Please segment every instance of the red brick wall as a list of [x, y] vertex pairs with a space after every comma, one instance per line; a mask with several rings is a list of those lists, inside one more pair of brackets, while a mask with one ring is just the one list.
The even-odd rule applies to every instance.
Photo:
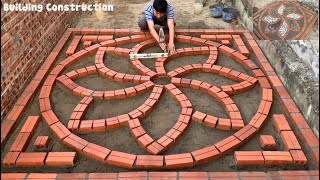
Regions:
[[[38, 69], [66, 29], [70, 27], [74, 27], [83, 12], [49, 12], [45, 10], [41, 12], [5, 12], [1, 6], [1, 121], [6, 116], [16, 101], [35, 74]], [[30, 3], [30, 0], [12, 0], [8, 1], [2, 0], [2, 4], [6, 2], [15, 3], [15, 2], [22, 3]], [[37, 5], [38, 4], [52, 3], [52, 1], [36, 0]], [[78, 0], [71, 0], [63, 2], [71, 2], [81, 4]]]

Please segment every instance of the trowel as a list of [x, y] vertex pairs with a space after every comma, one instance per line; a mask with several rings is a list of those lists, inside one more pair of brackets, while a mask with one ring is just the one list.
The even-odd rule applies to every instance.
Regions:
[[[130, 59], [140, 58], [139, 59], [155, 58], [168, 57], [168, 54], [166, 48], [165, 49], [163, 53], [149, 53], [133, 54], [128, 54], [130, 55]], [[159, 33], [159, 43], [165, 43], [165, 37], [164, 32], [162, 28], [160, 28]]]

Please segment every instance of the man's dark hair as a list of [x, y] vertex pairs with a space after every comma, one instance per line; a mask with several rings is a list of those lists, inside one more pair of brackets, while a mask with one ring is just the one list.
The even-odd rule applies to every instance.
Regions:
[[157, 12], [161, 13], [165, 13], [167, 10], [167, 1], [165, 0], [154, 0], [153, 7]]

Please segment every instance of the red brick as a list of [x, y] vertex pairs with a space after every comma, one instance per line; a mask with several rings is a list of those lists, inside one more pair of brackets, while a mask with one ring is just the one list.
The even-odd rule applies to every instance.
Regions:
[[280, 136], [285, 148], [287, 151], [292, 150], [301, 150], [301, 147], [294, 133], [292, 132], [294, 131], [281, 131], [280, 134]]
[[166, 168], [171, 169], [175, 168], [188, 167], [192, 167], [193, 165], [193, 159], [190, 153], [187, 153], [183, 154], [167, 155], [166, 154], [165, 159]]
[[21, 153], [16, 161], [16, 165], [19, 166], [43, 166], [46, 156], [47, 153], [43, 152], [24, 152], [22, 153]]
[[111, 150], [108, 149], [92, 143], [90, 143], [83, 149], [83, 153], [88, 156], [97, 160], [97, 161], [104, 162], [105, 162], [107, 156], [110, 154]]
[[292, 156], [291, 158], [290, 152], [282, 151], [262, 151], [265, 161], [265, 165], [284, 165], [291, 164], [293, 161]]
[[12, 145], [10, 149], [10, 151], [20, 152], [25, 151], [25, 150], [27, 147], [31, 139], [31, 133], [28, 133], [20, 132], [17, 136]]
[[210, 115], [207, 115], [204, 120], [203, 123], [204, 125], [210, 127], [211, 128], [215, 128], [217, 124], [218, 118]]
[[206, 147], [202, 149], [191, 152], [191, 153], [195, 160], [197, 165], [200, 164], [210, 161], [210, 160], [218, 158], [220, 154], [218, 150], [214, 147], [216, 146], [208, 146], [210, 147]]
[[276, 130], [279, 134], [282, 131], [290, 131], [291, 129], [287, 121], [286, 120], [285, 116], [282, 114], [274, 114], [272, 117], [272, 119]]
[[271, 87], [267, 79], [268, 78], [262, 77], [257, 77], [259, 83], [262, 88], [269, 88], [270, 90]]
[[164, 165], [164, 156], [160, 156], [144, 155], [139, 155], [138, 154], [137, 159], [135, 164], [137, 168], [148, 168], [146, 169], [153, 168], [162, 168]]
[[74, 148], [78, 151], [80, 152], [90, 143], [83, 139], [82, 139], [77, 136], [73, 134], [71, 134], [63, 140], [64, 144], [68, 145], [70, 147]]
[[293, 159], [293, 161], [296, 165], [297, 164], [307, 165], [307, 159], [305, 155], [302, 150], [290, 150], [290, 153]]
[[138, 142], [141, 147], [145, 148], [149, 145], [154, 141], [148, 134], [146, 134], [142, 135], [142, 136], [138, 138]]
[[101, 179], [112, 180], [117, 179], [118, 174], [116, 173], [89, 173], [88, 178], [88, 180], [96, 180]]
[[231, 123], [230, 119], [220, 118], [218, 120], [217, 129], [224, 130], [230, 130], [231, 128]]
[[108, 164], [123, 167], [128, 168], [132, 168], [135, 160], [136, 159], [136, 155], [128, 154], [129, 153], [124, 153], [116, 151], [112, 151], [110, 155], [108, 156], [107, 160]]
[[259, 166], [264, 165], [264, 158], [261, 151], [235, 151], [234, 156], [234, 158], [236, 162], [237, 166]]
[[290, 99], [291, 98], [289, 94], [285, 88], [286, 87], [280, 86], [276, 87], [275, 86], [275, 91], [280, 98], [283, 99]]
[[209, 174], [211, 178], [211, 180], [218, 179], [225, 179], [223, 178], [230, 180], [238, 180], [237, 172], [209, 172]]
[[162, 137], [158, 140], [157, 141], [160, 145], [164, 147], [165, 150], [169, 149], [174, 143], [173, 139], [172, 139], [167, 136], [164, 136]]
[[48, 152], [48, 154], [45, 161], [45, 165], [48, 166], [74, 166], [74, 162], [76, 154], [75, 152]]
[[25, 123], [21, 129], [20, 132], [23, 133], [29, 133], [34, 134], [34, 132], [39, 122], [40, 121], [39, 116], [28, 116], [28, 117]]
[[265, 121], [267, 116], [264, 114], [262, 114], [258, 112], [258, 114], [257, 112], [251, 120], [250, 120], [249, 124], [257, 129], [259, 129]]
[[289, 116], [290, 118], [293, 122], [296, 127], [300, 129], [308, 129], [310, 128], [308, 124], [305, 119], [301, 113], [290, 113]]
[[21, 152], [15, 152], [9, 151], [5, 156], [2, 162], [2, 164], [6, 166], [9, 165], [15, 165], [16, 163], [16, 161], [18, 157]]
[[260, 135], [259, 142], [262, 149], [266, 150], [270, 149], [268, 150], [274, 150], [276, 147], [276, 143], [274, 139], [271, 135]]
[[284, 108], [288, 114], [293, 113], [298, 113], [300, 112], [294, 101], [291, 99], [281, 99], [282, 105], [283, 103]]
[[231, 150], [237, 147], [240, 143], [240, 142], [235, 136], [231, 136], [215, 144], [215, 146], [222, 154], [226, 154]]
[[247, 125], [241, 129], [234, 134], [234, 136], [241, 140], [242, 141], [246, 141], [252, 137], [257, 131], [255, 127], [254, 129], [254, 127], [250, 125]]
[[47, 136], [38, 136], [36, 140], [35, 139], [34, 147], [37, 148], [47, 148], [47, 147], [49, 143], [49, 137]]

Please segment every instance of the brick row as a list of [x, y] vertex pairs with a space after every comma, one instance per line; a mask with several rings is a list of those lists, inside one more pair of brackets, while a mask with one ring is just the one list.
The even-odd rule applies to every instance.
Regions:
[[[141, 92], [139, 94], [148, 90], [152, 87], [151, 85], [153, 85], [153, 90], [152, 91], [148, 99], [140, 106], [136, 109], [128, 113], [131, 118], [133, 119], [138, 118], [142, 118], [144, 117], [151, 112], [152, 108], [155, 106], [159, 99], [162, 93], [163, 87], [162, 85], [155, 85], [150, 83], [143, 87], [143, 84], [135, 87], [137, 90], [137, 92]], [[146, 87], [147, 86], [149, 87]]]
[[235, 151], [234, 156], [237, 166], [270, 166], [289, 165], [300, 164], [305, 165], [307, 161], [302, 151], [299, 151], [293, 150], [289, 152], [287, 151]]
[[157, 75], [157, 73], [153, 71], [144, 65], [143, 65], [139, 59], [131, 59], [131, 61], [130, 61], [134, 68], [141, 74], [148, 76], [153, 77]]
[[[1, 146], [4, 146], [8, 137], [9, 137], [13, 127], [14, 127], [15, 123], [20, 117], [22, 112], [25, 108], [28, 103], [33, 96], [35, 91], [39, 88], [40, 83], [44, 81], [43, 80], [49, 69], [56, 59], [59, 53], [62, 49], [64, 45], [67, 41], [72, 32], [68, 30], [64, 33], [64, 34], [62, 38], [61, 38], [53, 49], [53, 50], [48, 56], [40, 68], [37, 72], [36, 75], [29, 84], [26, 88], [23, 93], [26, 94], [18, 98], [17, 102], [10, 112], [8, 114], [6, 118], [2, 121], [1, 126]], [[15, 106], [18, 105], [20, 106]]]
[[97, 35], [99, 36], [95, 35], [84, 35], [81, 40], [84, 42], [84, 41], [99, 42], [103, 42], [108, 40], [112, 40], [113, 38], [113, 36], [107, 35]]
[[255, 171], [227, 172], [180, 172], [170, 171], [158, 172], [154, 171], [148, 172], [144, 171], [138, 172], [131, 172], [109, 173], [58, 173], [19, 173], [1, 173], [1, 179], [8, 180], [14, 180], [12, 179], [20, 180], [27, 179], [29, 180], [46, 178], [47, 179], [73, 179], [77, 178], [82, 179], [94, 180], [101, 179], [113, 180], [120, 179], [149, 179], [153, 180], [162, 179], [174, 180], [179, 179], [209, 179], [209, 177], [212, 179], [233, 179], [237, 180], [244, 179], [265, 179], [269, 178], [274, 179], [319, 179], [319, 170], [283, 170], [281, 171], [275, 171], [259, 172]]
[[237, 48], [240, 53], [248, 57], [249, 57], [249, 53], [250, 55], [249, 51], [241, 38], [241, 36], [239, 35], [232, 35], [234, 41], [233, 41]]
[[[253, 39], [248, 39], [252, 37], [249, 33], [244, 33], [247, 39], [249, 46], [258, 62], [260, 63], [262, 71], [267, 74], [267, 78], [265, 77], [258, 77], [260, 85], [270, 89], [272, 87], [268, 81], [268, 78], [274, 87], [276, 93], [279, 98], [281, 104], [283, 105], [284, 109], [292, 122], [297, 127], [299, 132], [302, 139], [310, 139], [309, 137], [313, 137], [311, 139], [316, 139], [314, 134], [310, 128], [308, 124], [302, 115], [287, 91], [283, 85], [281, 81], [274, 71], [271, 65], [269, 64], [267, 59], [257, 44]], [[306, 145], [308, 149], [313, 156], [312, 157], [314, 161], [318, 166], [319, 162], [319, 145], [315, 145], [311, 141], [307, 141]], [[287, 126], [288, 129], [291, 128]], [[278, 128], [280, 127], [275, 127]]]
[[[188, 99], [174, 84], [170, 83], [170, 84], [165, 85], [165, 88], [166, 90], [175, 101], [179, 104], [181, 108], [191, 108], [192, 106], [191, 102]], [[190, 83], [190, 79], [188, 83], [185, 83], [188, 87]], [[183, 88], [184, 84], [184, 82], [180, 83], [183, 85], [181, 85]], [[182, 78], [181, 82], [182, 80], [183, 80]]]

